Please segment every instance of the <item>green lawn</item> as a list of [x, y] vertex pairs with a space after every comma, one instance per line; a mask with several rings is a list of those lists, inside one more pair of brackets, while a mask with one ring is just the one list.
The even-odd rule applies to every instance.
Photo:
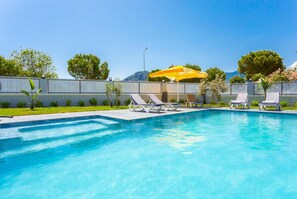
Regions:
[[35, 108], [35, 110], [30, 110], [30, 108], [1, 108], [0, 111], [0, 116], [17, 116], [28, 115], [47, 114], [61, 113], [74, 112], [95, 111], [109, 110], [126, 109], [129, 107], [127, 106], [123, 106], [111, 108], [110, 106], [88, 106], [84, 107], [51, 107]]

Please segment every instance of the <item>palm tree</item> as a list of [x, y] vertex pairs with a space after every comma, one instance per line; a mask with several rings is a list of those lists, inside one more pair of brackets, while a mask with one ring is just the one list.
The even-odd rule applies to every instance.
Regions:
[[260, 86], [264, 91], [264, 97], [266, 100], [266, 95], [267, 91], [271, 86], [272, 88], [273, 83], [274, 82], [272, 82], [267, 78], [260, 78], [259, 84]]

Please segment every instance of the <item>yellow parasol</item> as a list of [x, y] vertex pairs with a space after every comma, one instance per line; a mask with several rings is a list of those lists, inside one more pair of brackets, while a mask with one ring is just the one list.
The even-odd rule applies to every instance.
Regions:
[[207, 73], [199, 71], [181, 66], [175, 66], [170, 68], [156, 72], [149, 75], [151, 78], [158, 77], [166, 77], [177, 82], [177, 99], [179, 102], [179, 81], [184, 79], [197, 78], [205, 78], [209, 75]]

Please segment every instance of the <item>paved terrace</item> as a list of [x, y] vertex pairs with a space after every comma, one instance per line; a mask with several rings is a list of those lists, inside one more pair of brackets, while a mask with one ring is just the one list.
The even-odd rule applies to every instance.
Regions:
[[[66, 118], [70, 118], [88, 116], [97, 116], [95, 115], [125, 120], [127, 121], [131, 120], [149, 118], [153, 117], [157, 117], [167, 115], [171, 115], [183, 113], [201, 111], [208, 110], [209, 108], [205, 108], [200, 109], [194, 108], [179, 108], [178, 111], [163, 111], [159, 113], [133, 112], [127, 109], [123, 110], [96, 111], [67, 113], [51, 114], [38, 115], [22, 116], [16, 116], [12, 118], [0, 118], [0, 124], [4, 124], [20, 122], [25, 122], [56, 119]], [[279, 113], [284, 114], [297, 114], [297, 111], [260, 111], [256, 109], [232, 109], [232, 111], [259, 112]], [[226, 110], [230, 111], [230, 109], [228, 108], [210, 108], [213, 110]]]

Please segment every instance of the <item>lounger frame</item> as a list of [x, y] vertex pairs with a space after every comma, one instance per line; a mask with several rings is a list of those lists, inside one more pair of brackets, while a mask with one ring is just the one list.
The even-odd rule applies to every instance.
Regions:
[[139, 94], [131, 94], [130, 97], [131, 101], [129, 105], [128, 106], [131, 112], [132, 111], [137, 111], [154, 112], [160, 112], [163, 108], [163, 104], [149, 104], [144, 101], [140, 96]]
[[230, 109], [232, 109], [235, 105], [235, 108], [238, 108], [239, 105], [242, 105], [244, 109], [248, 108], [249, 110], [248, 98], [248, 94], [246, 93], [238, 93], [237, 96], [236, 100], [231, 100], [229, 104], [230, 105]]
[[171, 111], [176, 111], [177, 109], [180, 105], [179, 103], [165, 103], [160, 100], [155, 94], [148, 94], [149, 98], [150, 98], [149, 103], [150, 104], [163, 104], [163, 108], [168, 111], [173, 110]]
[[259, 104], [259, 110], [264, 110], [262, 109], [266, 110], [266, 107], [275, 107], [278, 112], [279, 110], [280, 112], [281, 108], [279, 101], [279, 93], [268, 93], [267, 92], [265, 101], [261, 101], [263, 102]]

